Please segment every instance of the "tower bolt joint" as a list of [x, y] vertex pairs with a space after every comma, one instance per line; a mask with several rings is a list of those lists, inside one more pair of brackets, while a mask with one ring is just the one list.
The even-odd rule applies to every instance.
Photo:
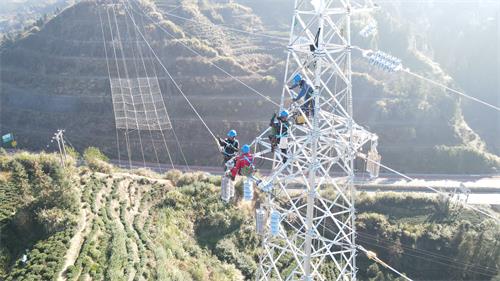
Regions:
[[308, 193], [308, 195], [312, 197], [312, 198], [316, 198], [317, 194], [317, 193], [316, 189], [311, 189]]
[[314, 50], [313, 56], [316, 58], [324, 58], [326, 57], [326, 53], [325, 49], [321, 48]]
[[314, 226], [312, 227], [309, 229], [308, 229], [306, 233], [307, 235], [308, 236], [312, 238], [316, 238], [317, 236], [317, 234], [316, 234]]

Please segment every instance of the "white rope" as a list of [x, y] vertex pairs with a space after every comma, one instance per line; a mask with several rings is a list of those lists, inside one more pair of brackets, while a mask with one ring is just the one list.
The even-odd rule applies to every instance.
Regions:
[[[275, 102], [267, 96], [264, 95], [252, 87], [242, 81], [214, 63], [209, 60], [207, 62], [221, 71], [250, 90], [254, 93], [260, 96], [265, 99], [269, 102], [279, 107], [279, 104]], [[168, 31], [162, 26], [155, 22], [150, 16], [145, 13], [143, 13], [151, 22], [168, 35], [174, 39], [178, 39]], [[178, 42], [193, 53], [203, 58], [205, 57], [198, 52], [181, 41]], [[135, 9], [131, 8], [133, 12], [138, 13]]]
[[[109, 83], [111, 84], [111, 75], [108, 56], [104, 30], [103, 23], [101, 15], [100, 7], [98, 6], [97, 5], [98, 14], [100, 22], [101, 29], [105, 55], [108, 74]], [[118, 157], [118, 163], [121, 168], [121, 155], [119, 141], [119, 137], [118, 130], [116, 124], [116, 115], [115, 104], [112, 96], [112, 102], [113, 110], [115, 118], [115, 126], [116, 138]]]
[[[170, 119], [170, 123], [172, 128], [172, 134], [174, 135], [174, 139], [176, 143], [179, 148], [179, 151], [183, 160], [186, 165], [188, 171], [192, 171], [191, 170], [187, 161], [186, 155], [185, 155], [178, 137], [177, 138], [177, 134], [175, 131], [174, 125]], [[154, 63], [152, 58], [150, 58], [151, 66], [153, 70], [154, 76], [158, 77], [158, 75], [156, 72], [156, 67]], [[167, 142], [166, 141], [165, 136], [162, 130], [163, 141], [168, 150]], [[162, 102], [165, 109], [167, 108], [164, 100], [162, 95], [161, 103]], [[141, 22], [144, 27], [144, 22], [141, 17]], [[142, 55], [142, 47], [139, 47], [141, 53]], [[129, 6], [130, 8], [130, 4], [128, 1]], [[134, 31], [135, 33], [135, 28]]]
[[[130, 76], [128, 72], [128, 69], [124, 52], [124, 48], [120, 33], [120, 30], [118, 24], [115, 8], [113, 4], [112, 9], [113, 15], [115, 23], [117, 36], [120, 47], [120, 52], [122, 57], [127, 83], [130, 89], [132, 88], [130, 82]], [[146, 167], [146, 164], [143, 144], [142, 142], [141, 129], [139, 125], [138, 120], [137, 110], [135, 105], [134, 96], [130, 90], [131, 99], [132, 97], [134, 116], [135, 114], [135, 119], [137, 128], [137, 132], [139, 137], [139, 141], [144, 167]]]
[[491, 108], [495, 110], [500, 111], [500, 107], [496, 106], [477, 98], [471, 96], [453, 89], [445, 85], [438, 82], [432, 80], [423, 76], [410, 71], [410, 69], [407, 68], [402, 70], [407, 73], [430, 83], [434, 85], [445, 89], [453, 93], [461, 96], [474, 101], [482, 104]]
[[183, 20], [205, 25], [218, 27], [226, 29], [237, 32], [255, 36], [259, 36], [273, 39], [285, 41], [289, 41], [289, 39], [284, 37], [280, 37], [266, 34], [252, 32], [230, 27], [225, 25], [210, 23], [203, 22], [188, 18], [184, 17], [171, 13], [171, 11], [165, 12], [167, 11], [163, 11], [163, 13], [172, 17], [178, 18]]
[[215, 135], [208, 126], [202, 117], [184, 93], [173, 77], [163, 63], [147, 40], [143, 33], [139, 30], [137, 25], [131, 15], [127, 7], [125, 7], [126, 10], [133, 23], [136, 28], [136, 29], [143, 39], [157, 60], [162, 67], [165, 71], [175, 86], [177, 88], [188, 104], [200, 120], [210, 134], [216, 142], [217, 144], [218, 140]]
[[[148, 118], [147, 111], [144, 99], [143, 94], [142, 88], [139, 82], [139, 78], [140, 76], [139, 71], [139, 67], [137, 61], [137, 57], [133, 47], [132, 48], [132, 52], [134, 67], [137, 79], [139, 91], [141, 97], [141, 101], [144, 106], [144, 109], [146, 117], [146, 122], [154, 152], [158, 168], [160, 172], [161, 170], [160, 160], [159, 158], [150, 124]], [[153, 106], [156, 118], [156, 121], [159, 125], [160, 131], [163, 136], [163, 132], [161, 129], [160, 120], [152, 92], [152, 88], [142, 54], [135, 29], [134, 30], [134, 38], [133, 38], [136, 43], [140, 58], [142, 62], [149, 91], [149, 94], [153, 103]], [[175, 169], [169, 149], [165, 141], [166, 151], [171, 164], [172, 168]], [[127, 19], [125, 21], [127, 33], [129, 41], [132, 37]]]
[[[404, 178], [411, 181], [414, 181], [415, 179], [408, 176], [391, 168], [376, 161], [372, 160], [367, 157], [365, 157], [366, 160], [375, 164], [383, 168]], [[493, 219], [498, 223], [499, 222], [499, 218], [487, 212], [463, 202], [461, 202], [463, 206], [486, 216]], [[434, 192], [446, 197], [449, 197], [449, 195], [433, 187], [426, 185], [424, 185], [424, 187], [433, 191]]]
[[[117, 72], [118, 80], [120, 84], [120, 89], [122, 96], [123, 94], [123, 90], [121, 86], [121, 82], [120, 73], [118, 62], [118, 57], [116, 52], [116, 48], [114, 42], [114, 38], [112, 28], [112, 26], [109, 13], [109, 8], [106, 8], [106, 12], [109, 31], [110, 31], [111, 43], [113, 50], [115, 64]], [[125, 122], [126, 127], [126, 131], [124, 134], [125, 139], [128, 158], [129, 164], [129, 168], [132, 168], [132, 163], [130, 146], [128, 134], [127, 135], [128, 129], [128, 122]], [[122, 106], [124, 106], [123, 111], [124, 109], [125, 119], [127, 116], [127, 112], [125, 109], [125, 105]]]

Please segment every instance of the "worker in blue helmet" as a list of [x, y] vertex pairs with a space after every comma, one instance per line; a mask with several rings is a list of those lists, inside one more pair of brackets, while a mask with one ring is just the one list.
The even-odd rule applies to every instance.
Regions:
[[296, 74], [293, 79], [293, 84], [289, 87], [290, 91], [298, 87], [300, 88], [299, 94], [292, 100], [296, 102], [303, 98], [304, 98], [304, 103], [300, 106], [305, 115], [309, 117], [314, 115], [314, 107], [315, 105], [313, 95], [314, 89], [300, 74]]
[[289, 115], [288, 110], [281, 110], [278, 116], [275, 112], [272, 117], [269, 125], [272, 129], [271, 134], [269, 137], [271, 144], [271, 149], [273, 153], [278, 145], [281, 150], [282, 154], [283, 163], [286, 162], [287, 158], [286, 156], [288, 151], [287, 146], [288, 135], [290, 127], [290, 123], [288, 119]]
[[251, 177], [255, 171], [254, 161], [254, 157], [251, 153], [250, 145], [244, 144], [241, 149], [241, 153], [236, 159], [235, 165], [231, 170], [231, 180], [235, 180], [236, 175], [241, 175], [249, 177]]
[[239, 148], [239, 143], [237, 139], [236, 140], [237, 134], [237, 132], [233, 129], [227, 133], [227, 137], [224, 139], [217, 137], [220, 146], [220, 150], [224, 157], [223, 164], [226, 169], [227, 167], [226, 163], [236, 156]]

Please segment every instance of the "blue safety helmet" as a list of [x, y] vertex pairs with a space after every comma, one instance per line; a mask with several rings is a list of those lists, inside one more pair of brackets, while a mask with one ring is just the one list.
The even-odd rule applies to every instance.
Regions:
[[249, 153], [250, 151], [250, 146], [246, 144], [244, 145], [243, 145], [241, 149], [242, 153]]
[[230, 130], [227, 134], [228, 137], [236, 137], [237, 136], [237, 132], [234, 130]]
[[293, 79], [294, 83], [297, 84], [302, 80], [302, 76], [300, 74], [296, 74]]
[[281, 118], [288, 118], [289, 114], [287, 110], [282, 110], [279, 115]]

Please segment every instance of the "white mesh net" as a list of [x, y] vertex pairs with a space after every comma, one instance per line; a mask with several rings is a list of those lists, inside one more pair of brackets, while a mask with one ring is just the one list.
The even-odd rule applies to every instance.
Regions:
[[172, 126], [161, 93], [159, 83], [157, 77], [140, 77], [131, 79], [113, 78], [110, 80], [112, 96], [115, 114], [116, 129], [139, 130], [167, 130], [172, 128]]

